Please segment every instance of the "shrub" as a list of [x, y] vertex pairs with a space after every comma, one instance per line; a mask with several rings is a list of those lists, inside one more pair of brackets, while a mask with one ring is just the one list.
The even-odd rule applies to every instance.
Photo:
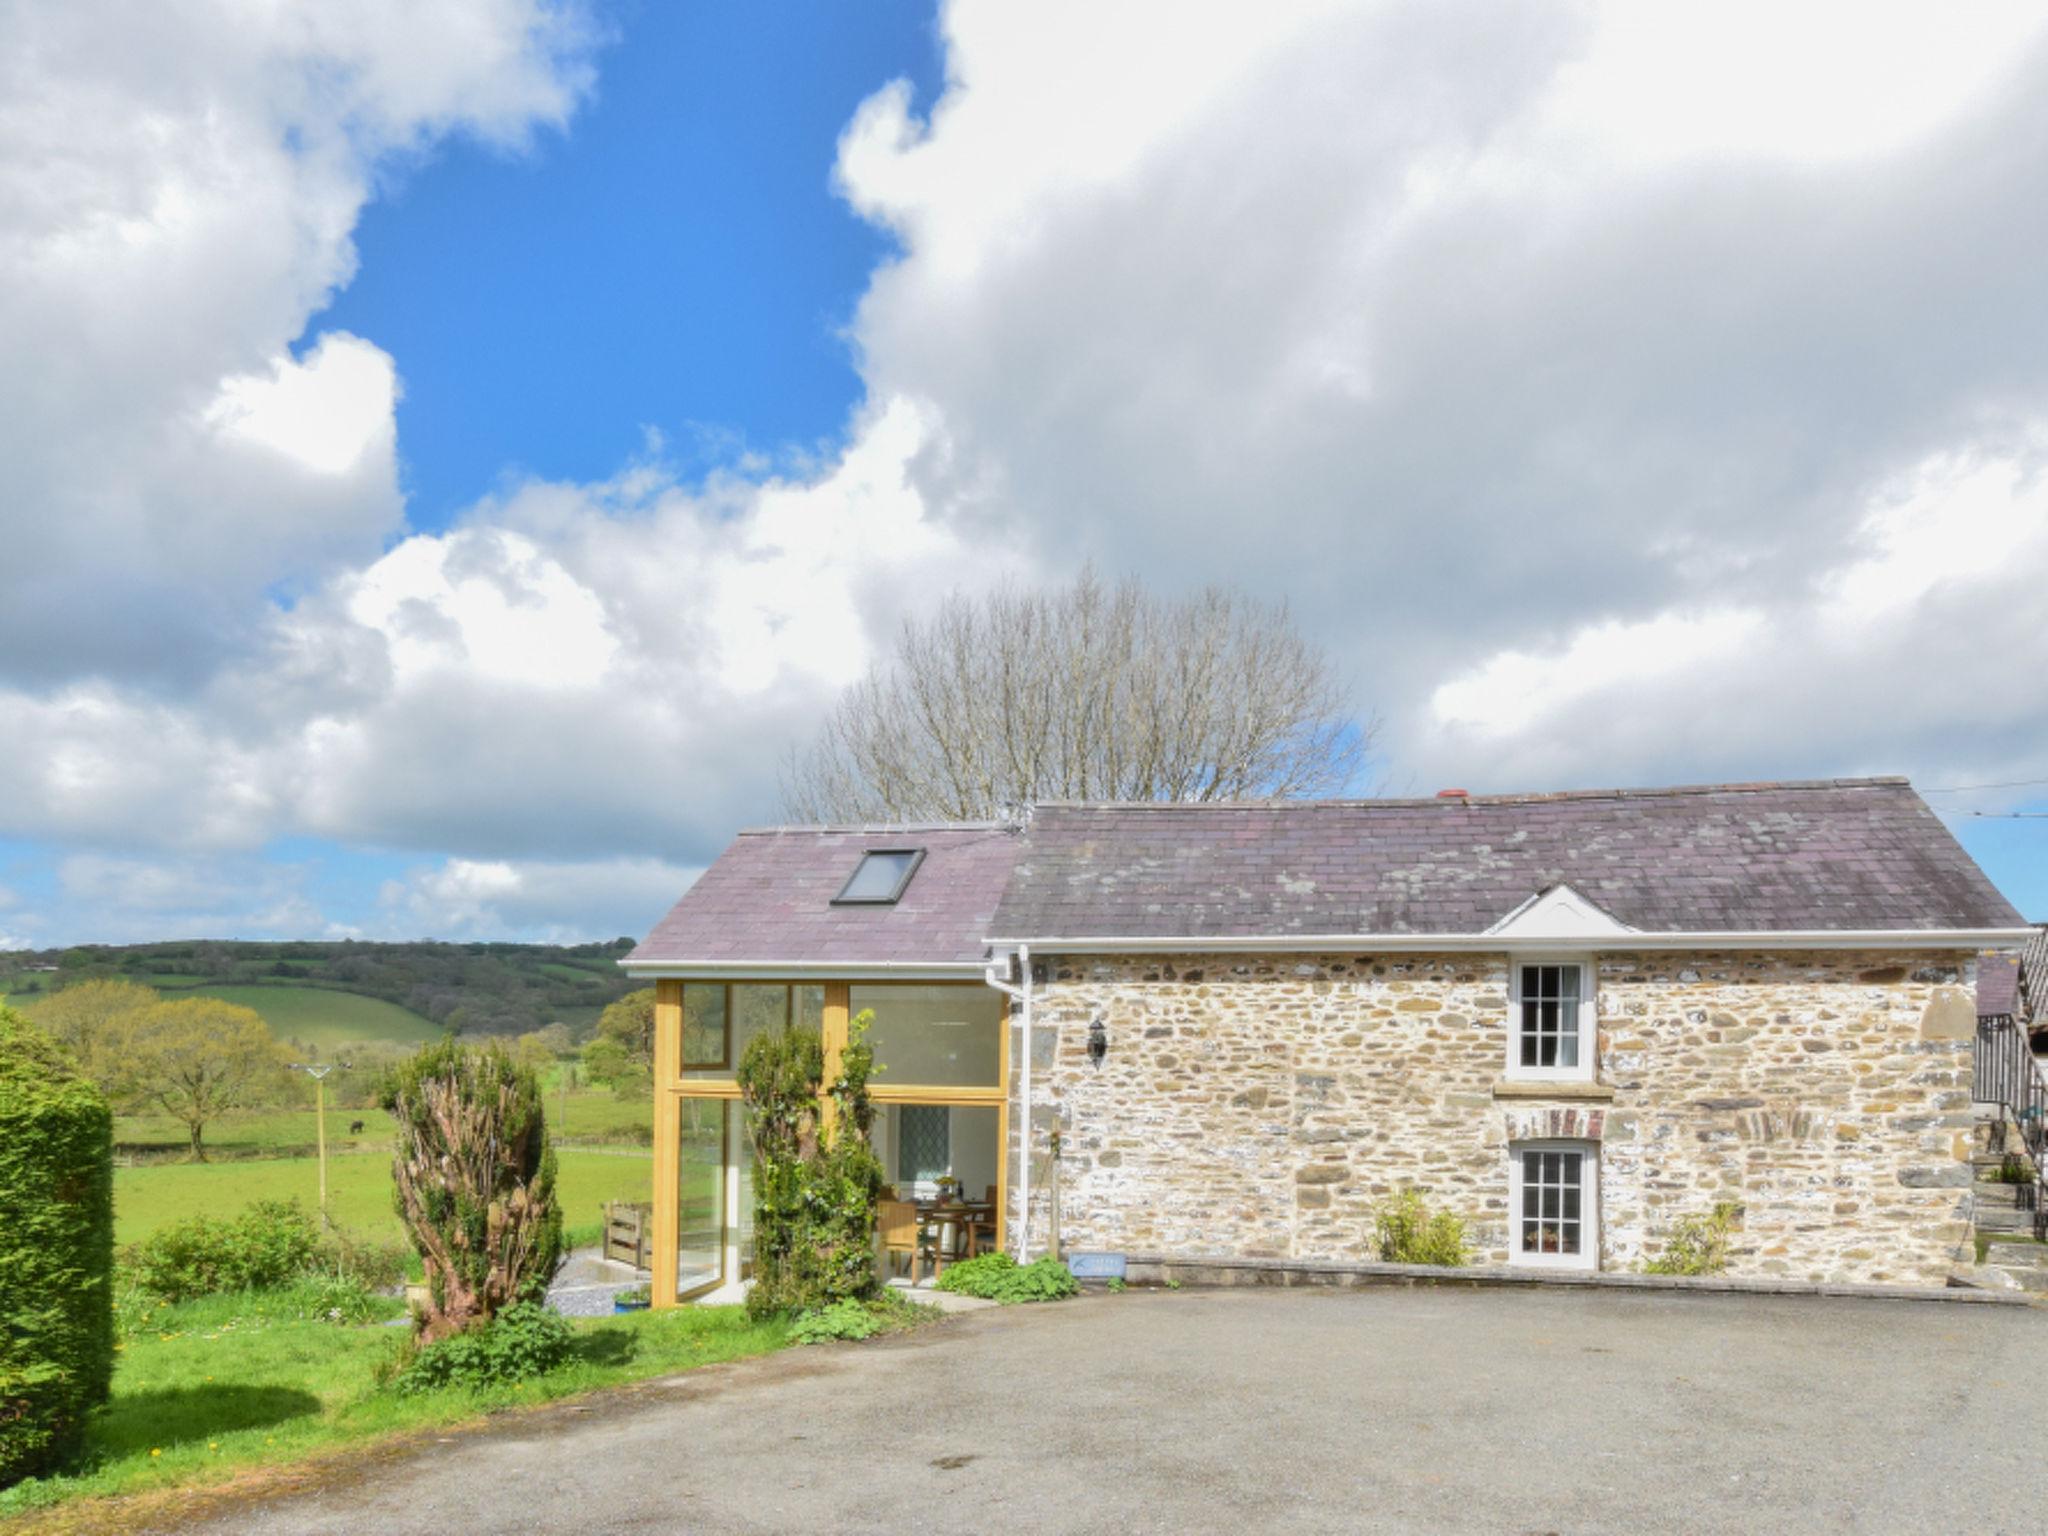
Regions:
[[1392, 1201], [1377, 1212], [1375, 1222], [1380, 1257], [1384, 1262], [1454, 1267], [1466, 1265], [1469, 1255], [1465, 1225], [1459, 1216], [1449, 1211], [1430, 1213], [1419, 1191], [1411, 1188], [1398, 1192]]
[[835, 1302], [821, 1309], [801, 1314], [791, 1327], [790, 1338], [794, 1343], [806, 1345], [839, 1340], [861, 1340], [883, 1331], [884, 1325], [871, 1309], [860, 1301], [848, 1299]]
[[350, 1279], [373, 1291], [392, 1291], [405, 1280], [413, 1254], [405, 1244], [355, 1236], [337, 1229], [321, 1241], [315, 1260], [317, 1269], [326, 1274]]
[[871, 1144], [873, 1109], [867, 1087], [874, 1052], [864, 1037], [872, 1016], [865, 1012], [853, 1019], [837, 1078], [824, 1092], [835, 1110], [830, 1131], [822, 1123], [823, 1048], [818, 1031], [796, 1027], [752, 1038], [742, 1056], [736, 1076], [748, 1107], [755, 1162], [755, 1281], [746, 1303], [756, 1318], [787, 1312], [819, 1312], [838, 1301], [866, 1299], [878, 1289], [874, 1261], [875, 1207], [884, 1176]]
[[505, 1308], [489, 1321], [421, 1346], [404, 1361], [392, 1383], [402, 1393], [415, 1394], [453, 1386], [476, 1388], [520, 1382], [548, 1373], [567, 1358], [574, 1338], [566, 1319], [536, 1301], [521, 1301]]
[[303, 1314], [310, 1320], [346, 1325], [362, 1324], [376, 1320], [381, 1314], [379, 1300], [371, 1289], [355, 1278], [339, 1275], [327, 1275], [302, 1282], [305, 1299]]
[[76, 1452], [86, 1414], [108, 1396], [114, 1360], [112, 1269], [112, 1118], [105, 1100], [68, 1054], [19, 1015], [0, 1007], [0, 1488], [60, 1465]]
[[991, 1253], [950, 1265], [935, 1281], [937, 1289], [1009, 1304], [1061, 1299], [1075, 1295], [1080, 1287], [1065, 1263], [1050, 1255], [1021, 1266], [1007, 1253]]
[[237, 1217], [226, 1219], [198, 1216], [159, 1229], [126, 1252], [126, 1267], [139, 1288], [150, 1295], [171, 1302], [222, 1292], [274, 1289], [291, 1283], [312, 1268], [320, 1245], [315, 1219], [294, 1201], [253, 1203]]
[[1708, 1215], [1682, 1218], [1674, 1227], [1662, 1255], [1645, 1263], [1645, 1273], [1687, 1276], [1717, 1275], [1725, 1272], [1730, 1235], [1741, 1212], [1740, 1204], [1725, 1201], [1716, 1203]]
[[537, 1076], [498, 1045], [471, 1051], [450, 1039], [428, 1046], [395, 1069], [384, 1085], [379, 1101], [398, 1123], [399, 1144], [394, 1163], [397, 1209], [423, 1264], [429, 1298], [415, 1319], [419, 1336], [432, 1343], [487, 1321], [516, 1303], [541, 1299], [561, 1252], [562, 1220], [555, 1197], [556, 1161], [549, 1143]]

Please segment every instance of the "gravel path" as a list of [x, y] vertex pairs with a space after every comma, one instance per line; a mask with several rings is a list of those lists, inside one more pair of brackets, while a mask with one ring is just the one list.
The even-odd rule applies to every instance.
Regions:
[[502, 1426], [325, 1473], [317, 1490], [218, 1508], [203, 1529], [245, 1536], [446, 1536], [446, 1532], [961, 1532], [1572, 1532], [2039, 1532], [2048, 1474], [2025, 1414], [2048, 1369], [2048, 1315], [2034, 1310], [1877, 1301], [1586, 1291], [1417, 1290], [1144, 1292], [976, 1312], [911, 1334], [855, 1345], [794, 1349], [508, 1419]]
[[599, 1247], [573, 1251], [549, 1287], [547, 1305], [565, 1316], [582, 1317], [611, 1315], [615, 1296], [647, 1284], [649, 1273], [629, 1265], [604, 1259]]

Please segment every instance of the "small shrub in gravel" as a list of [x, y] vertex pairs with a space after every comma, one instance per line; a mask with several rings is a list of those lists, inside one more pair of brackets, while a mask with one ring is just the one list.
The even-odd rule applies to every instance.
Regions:
[[948, 1267], [935, 1282], [938, 1289], [1006, 1304], [1055, 1300], [1074, 1296], [1080, 1287], [1063, 1261], [1048, 1255], [1021, 1267], [1009, 1254], [997, 1253], [979, 1256]]
[[1418, 1190], [1404, 1189], [1376, 1214], [1375, 1221], [1380, 1258], [1385, 1262], [1461, 1268], [1468, 1262], [1469, 1252], [1464, 1221], [1449, 1211], [1430, 1212]]
[[841, 1340], [865, 1339], [883, 1331], [884, 1325], [871, 1309], [860, 1301], [848, 1299], [833, 1303], [821, 1309], [800, 1315], [791, 1326], [790, 1337], [794, 1343], [806, 1345]]
[[1718, 1202], [1708, 1215], [1686, 1217], [1676, 1223], [1662, 1255], [1643, 1264], [1645, 1273], [1680, 1276], [1710, 1276], [1724, 1273], [1727, 1264], [1729, 1238], [1742, 1208], [1735, 1202]]

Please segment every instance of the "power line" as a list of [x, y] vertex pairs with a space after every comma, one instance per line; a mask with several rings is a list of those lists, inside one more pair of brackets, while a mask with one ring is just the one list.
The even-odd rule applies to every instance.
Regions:
[[1999, 819], [2048, 819], [2048, 812], [2001, 812], [1971, 811], [1963, 814], [1978, 818]]
[[1919, 792], [1926, 794], [1935, 794], [1958, 793], [1985, 790], [2048, 785], [2048, 779], [2025, 780], [1924, 789]]

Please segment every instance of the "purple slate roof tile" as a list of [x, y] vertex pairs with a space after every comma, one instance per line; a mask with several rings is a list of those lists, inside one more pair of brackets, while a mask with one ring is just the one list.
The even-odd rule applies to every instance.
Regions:
[[2001, 1016], [2016, 1016], [2022, 1012], [2019, 995], [2020, 957], [2012, 954], [1990, 953], [1979, 957], [1976, 990], [1976, 1012], [1980, 1019]]
[[[986, 939], [1480, 933], [1551, 884], [1565, 882], [1625, 924], [1647, 931], [2019, 928], [2021, 919], [1904, 779], [1863, 779], [1429, 800], [1328, 801], [1217, 805], [1041, 805], [1024, 832], [998, 826], [764, 829], [742, 833], [629, 957], [636, 963], [972, 963], [983, 957]], [[896, 906], [832, 906], [832, 901], [866, 849], [923, 846], [928, 854]], [[2048, 1008], [2048, 939], [2034, 990]]]
[[2020, 918], [1904, 779], [1863, 779], [1420, 800], [1285, 802], [1233, 805], [1055, 805], [1038, 807], [991, 934], [992, 938], [1261, 937], [1307, 934], [1475, 933], [1487, 929], [1532, 895], [1563, 881], [1628, 925], [1646, 931], [1838, 930], [2018, 927]]
[[[1016, 832], [1001, 827], [956, 825], [932, 827], [780, 828], [743, 831], [634, 951], [627, 961], [713, 964], [727, 962], [950, 964], [978, 962], [1019, 842]], [[831, 904], [866, 850], [901, 847], [924, 847], [925, 857], [895, 905]]]

